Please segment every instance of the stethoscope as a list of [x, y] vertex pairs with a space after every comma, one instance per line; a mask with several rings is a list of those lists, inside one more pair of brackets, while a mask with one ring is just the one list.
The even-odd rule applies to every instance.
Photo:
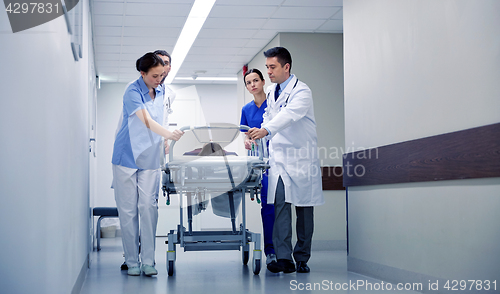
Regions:
[[172, 107], [171, 109], [171, 104], [170, 97], [168, 97], [167, 112], [168, 114], [172, 114], [173, 112]]
[[[172, 114], [173, 112], [173, 110], [171, 108], [171, 103], [170, 96], [168, 96], [167, 112], [168, 114]], [[162, 85], [163, 87], [165, 97], [167, 93], [165, 84]]]
[[[291, 94], [291, 93], [296, 86], [299, 80], [297, 79], [293, 87], [292, 88], [292, 89], [288, 95], [284, 104], [285, 105], [281, 105], [280, 108], [282, 107], [286, 107], [288, 103], [289, 98]], [[269, 96], [271, 92], [268, 92], [267, 94], [267, 98], [269, 101]]]

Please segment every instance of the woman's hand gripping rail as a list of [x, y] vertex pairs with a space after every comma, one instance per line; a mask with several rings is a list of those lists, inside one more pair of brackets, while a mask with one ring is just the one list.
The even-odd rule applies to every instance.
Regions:
[[172, 132], [163, 127], [151, 118], [147, 110], [143, 109], [136, 111], [136, 114], [139, 118], [147, 127], [149, 129], [155, 133], [165, 138], [166, 139], [177, 141], [181, 138], [184, 133], [184, 132], [179, 130], [175, 130]]

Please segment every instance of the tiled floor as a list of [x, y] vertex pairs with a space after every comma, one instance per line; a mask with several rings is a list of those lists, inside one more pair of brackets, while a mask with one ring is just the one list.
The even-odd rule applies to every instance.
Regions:
[[[175, 272], [173, 276], [168, 276], [166, 268], [166, 251], [165, 238], [157, 238], [156, 261], [159, 274], [153, 277], [141, 276], [128, 276], [125, 271], [120, 271], [120, 266], [123, 262], [121, 238], [101, 238], [102, 251], [92, 253], [90, 268], [80, 294], [96, 294], [143, 293], [151, 294], [158, 293], [215, 293], [219, 294], [228, 293], [289, 293], [296, 292], [309, 293], [313, 292], [352, 293], [418, 293], [413, 291], [381, 290], [381, 281], [373, 279], [347, 271], [347, 259], [345, 251], [314, 251], [308, 264], [311, 268], [311, 273], [274, 274], [266, 270], [264, 265], [259, 275], [253, 275], [251, 255], [247, 266], [242, 265], [241, 251], [215, 251], [185, 252], [177, 245], [177, 259], [175, 265]], [[361, 283], [372, 283], [372, 287], [379, 290], [367, 290], [366, 286], [361, 286]], [[384, 283], [384, 290], [388, 286]]]

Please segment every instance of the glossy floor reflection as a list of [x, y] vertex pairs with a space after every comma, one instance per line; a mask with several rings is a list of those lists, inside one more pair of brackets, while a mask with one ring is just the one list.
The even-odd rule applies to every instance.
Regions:
[[347, 271], [347, 259], [345, 251], [313, 251], [309, 264], [312, 273], [273, 274], [263, 267], [259, 275], [253, 275], [251, 264], [251, 255], [248, 265], [242, 265], [241, 251], [217, 251], [183, 252], [182, 248], [177, 245], [177, 259], [175, 265], [175, 273], [171, 277], [167, 275], [166, 264], [166, 238], [157, 238], [156, 258], [158, 275], [153, 277], [141, 276], [128, 276], [126, 272], [119, 269], [123, 261], [121, 238], [105, 238], [101, 240], [102, 251], [92, 253], [90, 268], [80, 294], [82, 294], [161, 293], [270, 293], [274, 294], [296, 292], [308, 293], [316, 292], [353, 293], [419, 293], [410, 291], [367, 290], [364, 286], [342, 290], [342, 286], [346, 289], [349, 284], [365, 283], [372, 283], [374, 287], [381, 287], [381, 281]]

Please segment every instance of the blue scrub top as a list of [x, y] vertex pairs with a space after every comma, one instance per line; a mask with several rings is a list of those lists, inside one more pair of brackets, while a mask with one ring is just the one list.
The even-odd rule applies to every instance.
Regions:
[[[243, 105], [241, 118], [240, 125], [245, 125], [251, 128], [260, 128], [263, 121], [263, 116], [267, 107], [267, 99], [261, 104], [260, 108], [256, 106], [255, 102], [253, 100], [244, 106]], [[269, 141], [267, 141], [267, 148], [269, 145]], [[246, 132], [246, 129], [241, 131]]]
[[116, 136], [114, 146], [112, 161], [113, 164], [127, 167], [135, 169], [156, 169], [160, 167], [161, 142], [162, 137], [152, 132], [135, 114], [139, 110], [146, 109], [150, 115], [152, 119], [161, 124], [163, 117], [163, 98], [164, 94], [162, 86], [156, 88], [156, 95], [154, 101], [149, 95], [149, 90], [144, 82], [142, 76], [128, 86], [123, 97], [123, 117], [122, 124]]
[[263, 121], [263, 115], [267, 106], [267, 100], [265, 100], [260, 107], [261, 108], [257, 107], [254, 101], [251, 101], [244, 106], [243, 105], [240, 125], [245, 125], [251, 128], [261, 128], [261, 125]]

